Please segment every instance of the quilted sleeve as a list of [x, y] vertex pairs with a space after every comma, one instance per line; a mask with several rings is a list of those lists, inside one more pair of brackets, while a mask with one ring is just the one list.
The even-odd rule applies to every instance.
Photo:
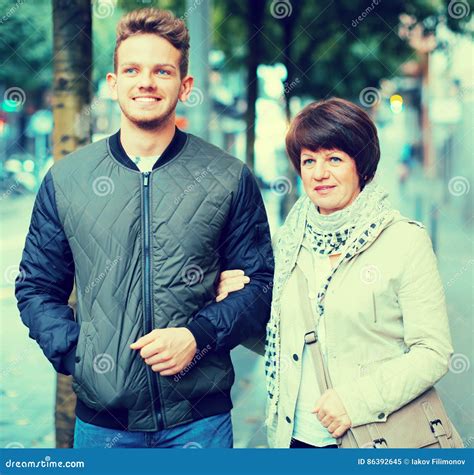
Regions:
[[232, 293], [224, 300], [218, 303], [214, 302], [202, 309], [187, 326], [196, 339], [197, 347], [201, 349], [209, 345], [217, 351], [228, 351], [246, 340], [257, 340], [264, 337], [266, 324], [270, 316], [274, 263], [268, 222], [262, 198], [255, 179], [248, 168], [244, 166], [237, 191], [233, 198], [226, 226], [223, 231], [220, 249], [222, 258], [221, 270], [242, 269], [251, 280], [242, 290]]
[[57, 371], [64, 374], [73, 374], [76, 347], [79, 333], [79, 326], [74, 319], [73, 309], [68, 304], [68, 299], [73, 288], [75, 268], [71, 250], [57, 213], [53, 180], [49, 171], [41, 184], [34, 206], [20, 266], [20, 272], [17, 278], [15, 292], [22, 322], [29, 328], [29, 336], [38, 342], [45, 355]]

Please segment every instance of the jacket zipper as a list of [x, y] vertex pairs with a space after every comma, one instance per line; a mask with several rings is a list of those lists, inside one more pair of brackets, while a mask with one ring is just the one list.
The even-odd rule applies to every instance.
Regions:
[[[145, 333], [148, 334], [153, 330], [153, 326], [151, 292], [151, 253], [150, 238], [151, 234], [150, 219], [150, 189], [149, 184], [150, 172], [143, 172], [142, 179], [144, 194], [143, 194], [144, 240], [144, 304], [145, 326]], [[147, 365], [147, 372], [149, 380], [151, 384], [151, 392], [154, 410], [153, 411], [156, 420], [156, 413], [160, 413], [160, 405], [159, 390], [155, 374], [149, 365]]]

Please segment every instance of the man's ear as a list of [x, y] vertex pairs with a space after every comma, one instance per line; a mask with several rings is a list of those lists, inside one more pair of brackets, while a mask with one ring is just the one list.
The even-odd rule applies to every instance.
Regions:
[[182, 80], [178, 97], [180, 101], [185, 102], [188, 98], [191, 93], [194, 82], [194, 78], [193, 77], [188, 75]]
[[107, 83], [111, 94], [112, 99], [117, 100], [117, 77], [115, 73], [107, 73], [106, 78]]

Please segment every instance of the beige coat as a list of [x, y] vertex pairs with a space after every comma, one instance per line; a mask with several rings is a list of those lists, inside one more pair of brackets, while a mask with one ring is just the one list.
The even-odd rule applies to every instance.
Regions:
[[[419, 395], [438, 381], [447, 371], [452, 348], [443, 288], [429, 236], [419, 223], [402, 218], [389, 225], [372, 244], [340, 267], [334, 275], [325, 298], [325, 338], [329, 373], [334, 387], [341, 399], [354, 426], [386, 420], [387, 416]], [[298, 317], [302, 310], [295, 294], [293, 274], [282, 290], [281, 339], [281, 361], [285, 362], [280, 373], [280, 400], [277, 413], [268, 426], [270, 446], [288, 447], [292, 435], [294, 409], [299, 385], [298, 378], [302, 349], [302, 334], [292, 331], [288, 322]], [[300, 356], [297, 361], [292, 357], [295, 353]], [[283, 313], [284, 308], [293, 309]]]

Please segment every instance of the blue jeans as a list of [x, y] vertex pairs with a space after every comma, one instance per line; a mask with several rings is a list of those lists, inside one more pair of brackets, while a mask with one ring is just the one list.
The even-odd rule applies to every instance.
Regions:
[[74, 448], [233, 448], [233, 436], [230, 412], [222, 414], [209, 417], [193, 422], [155, 432], [131, 431], [124, 431], [100, 427], [83, 421], [76, 417], [74, 437]]

